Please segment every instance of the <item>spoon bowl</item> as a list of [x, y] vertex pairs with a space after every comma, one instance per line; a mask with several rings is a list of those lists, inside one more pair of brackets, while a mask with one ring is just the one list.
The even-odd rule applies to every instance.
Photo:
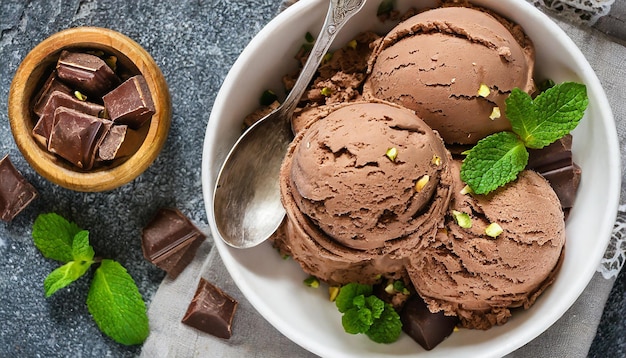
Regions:
[[358, 13], [365, 3], [365, 0], [330, 0], [324, 24], [307, 60], [297, 80], [286, 99], [278, 108], [252, 125], [237, 141], [225, 159], [217, 178], [213, 199], [213, 212], [216, 225], [220, 238], [229, 245], [236, 248], [248, 248], [253, 247], [267, 240], [278, 227], [286, 214], [280, 200], [279, 176], [282, 160], [293, 137], [291, 126], [291, 119], [293, 112], [322, 60], [336, 36], [351, 17]]

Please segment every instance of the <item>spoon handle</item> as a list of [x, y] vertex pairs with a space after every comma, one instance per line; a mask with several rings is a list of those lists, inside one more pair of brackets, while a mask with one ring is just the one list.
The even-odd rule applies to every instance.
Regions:
[[329, 8], [323, 25], [321, 30], [294, 86], [289, 93], [283, 105], [284, 113], [288, 114], [285, 118], [291, 121], [291, 115], [295, 109], [299, 100], [306, 89], [317, 70], [320, 64], [322, 59], [330, 47], [336, 35], [352, 16], [356, 14], [364, 4], [366, 0], [330, 0]]

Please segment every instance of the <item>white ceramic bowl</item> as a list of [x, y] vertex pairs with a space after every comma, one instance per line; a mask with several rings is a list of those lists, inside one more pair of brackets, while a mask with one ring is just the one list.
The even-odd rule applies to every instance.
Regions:
[[[375, 356], [414, 357], [441, 356], [451, 357], [470, 356], [492, 357], [505, 355], [532, 340], [559, 319], [575, 301], [591, 279], [607, 246], [617, 211], [620, 182], [620, 169], [618, 144], [613, 117], [604, 92], [596, 76], [580, 51], [567, 35], [545, 15], [524, 0], [504, 0], [498, 1], [476, 0], [475, 4], [487, 6], [520, 24], [535, 43], [537, 55], [536, 77], [549, 77], [557, 82], [574, 81], [586, 83], [590, 102], [587, 113], [574, 133], [574, 158], [583, 171], [578, 197], [567, 224], [567, 240], [564, 263], [555, 282], [528, 311], [516, 311], [507, 324], [484, 331], [461, 329], [431, 351], [425, 351], [406, 335], [391, 345], [375, 344], [363, 335], [351, 335], [344, 333], [337, 310], [328, 299], [326, 290], [307, 289], [301, 282], [306, 276], [293, 260], [282, 260], [268, 242], [255, 248], [242, 250], [234, 249], [222, 243], [218, 236], [212, 211], [212, 197], [217, 174], [223, 160], [239, 134], [243, 118], [257, 107], [260, 94], [268, 88], [276, 90], [282, 88], [280, 81], [283, 74], [297, 66], [293, 56], [303, 41], [305, 32], [318, 33], [326, 11], [327, 0], [301, 0], [271, 21], [247, 46], [229, 72], [216, 99], [207, 128], [202, 163], [203, 192], [208, 217], [217, 248], [228, 270], [242, 292], [263, 317], [286, 336], [309, 351], [324, 357], [371, 357]], [[362, 11], [345, 27], [336, 42], [340, 47], [362, 30], [388, 31], [392, 24], [382, 25], [375, 16], [379, 1], [370, 0]], [[425, 2], [415, 0], [396, 0], [400, 11]]]

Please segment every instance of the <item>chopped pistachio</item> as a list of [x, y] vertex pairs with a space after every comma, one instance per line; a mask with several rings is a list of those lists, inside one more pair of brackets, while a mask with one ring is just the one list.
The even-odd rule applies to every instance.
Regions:
[[331, 52], [327, 53], [323, 56], [321, 63], [324, 64], [328, 63], [333, 57], [333, 53]]
[[494, 106], [496, 107], [493, 107], [492, 111], [489, 117], [492, 121], [493, 120], [497, 119], [501, 117], [501, 112], [499, 107], [498, 106]]
[[354, 39], [350, 41], [346, 44], [347, 47], [352, 49], [355, 50], [356, 50], [357, 46], [357, 41]]
[[105, 63], [114, 71], [116, 71], [117, 67], [117, 57], [115, 56], [109, 56], [105, 58], [104, 59]]
[[494, 238], [501, 234], [503, 231], [502, 227], [498, 224], [494, 222], [495, 223], [492, 223], [486, 227], [485, 231], [487, 235]]
[[428, 174], [424, 175], [418, 179], [414, 187], [416, 192], [421, 192], [428, 183], [430, 178]]
[[460, 329], [459, 330], [458, 326], [456, 326], [453, 328], [453, 332], [458, 332]]
[[384, 289], [386, 293], [390, 294], [390, 295], [395, 293], [395, 291], [393, 283], [389, 283]]
[[410, 293], [406, 287], [403, 281], [399, 280], [395, 280], [397, 281], [394, 281], [393, 286], [394, 290], [397, 292], [407, 295]]
[[330, 88], [326, 87], [325, 87], [321, 89], [320, 92], [323, 96], [327, 97], [331, 95], [332, 94], [332, 90]]
[[391, 147], [393, 148], [389, 148], [386, 152], [386, 156], [393, 162], [395, 162], [396, 159], [398, 154], [398, 151], [396, 147]]
[[334, 302], [339, 294], [340, 288], [339, 286], [329, 286], [329, 300], [332, 302]]
[[433, 157], [431, 161], [431, 163], [437, 166], [440, 166], [441, 164], [441, 156], [440, 158], [437, 154], [433, 155]]
[[319, 280], [317, 278], [313, 276], [310, 276], [303, 281], [303, 282], [306, 286], [314, 288], [318, 288], [320, 284]]
[[305, 36], [305, 40], [310, 43], [314, 42], [315, 40], [314, 36], [309, 32], [306, 32]]
[[79, 91], [75, 90], [77, 91], [74, 91], [74, 95], [77, 99], [81, 101], [85, 101], [87, 100], [87, 96], [86, 96]]
[[489, 96], [490, 92], [490, 88], [485, 84], [482, 84], [482, 82], [478, 90], [478, 95], [482, 97], [486, 97]]
[[86, 51], [86, 53], [99, 57], [105, 56], [104, 55], [104, 51], [100, 50], [88, 50], [90, 51]]
[[460, 227], [468, 229], [472, 227], [472, 222], [470, 216], [466, 213], [455, 210], [452, 210], [452, 214], [456, 222]]
[[273, 91], [268, 89], [264, 91], [261, 95], [260, 100], [260, 104], [266, 106], [268, 106], [278, 99], [278, 97]]
[[473, 191], [469, 185], [465, 185], [460, 192], [461, 195], [469, 194], [473, 193]]
[[394, 8], [394, 1], [392, 0], [383, 0], [379, 5], [378, 9], [377, 10], [377, 16], [382, 16], [380, 15], [388, 14], [392, 12]]

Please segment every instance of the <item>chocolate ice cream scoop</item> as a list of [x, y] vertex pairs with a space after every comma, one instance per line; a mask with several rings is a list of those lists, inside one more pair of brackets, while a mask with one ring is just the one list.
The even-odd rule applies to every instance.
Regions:
[[[565, 242], [565, 226], [561, 206], [558, 198], [546, 180], [534, 171], [526, 170], [521, 173], [516, 181], [487, 195], [464, 194], [463, 185], [458, 178], [446, 222], [446, 229], [440, 230], [433, 242], [409, 258], [407, 271], [418, 293], [424, 298], [432, 312], [442, 311], [459, 316], [462, 327], [486, 329], [506, 322], [511, 314], [510, 309], [516, 307], [528, 308], [553, 280], [559, 268]], [[454, 221], [452, 211], [468, 215], [469, 221]], [[488, 231], [488, 227], [495, 223], [502, 229], [502, 233]], [[452, 167], [457, 179], [461, 162], [454, 162]]]
[[439, 132], [446, 143], [473, 144], [487, 135], [510, 128], [510, 122], [504, 117], [505, 100], [513, 88], [517, 87], [530, 93], [533, 89], [534, 48], [520, 28], [477, 9], [462, 7], [449, 7], [430, 10], [416, 15], [399, 24], [381, 40], [370, 61], [369, 76], [364, 87], [364, 97], [371, 96], [397, 103], [414, 110], [426, 123]]
[[281, 169], [281, 195], [288, 216], [284, 246], [308, 272], [326, 281], [346, 283], [354, 281], [369, 282], [377, 275], [402, 271], [401, 259], [422, 242], [433, 237], [448, 205], [451, 182], [448, 165], [450, 155], [439, 136], [411, 111], [393, 104], [380, 102], [370, 103], [361, 102], [341, 106], [324, 118], [311, 123], [296, 136]]

